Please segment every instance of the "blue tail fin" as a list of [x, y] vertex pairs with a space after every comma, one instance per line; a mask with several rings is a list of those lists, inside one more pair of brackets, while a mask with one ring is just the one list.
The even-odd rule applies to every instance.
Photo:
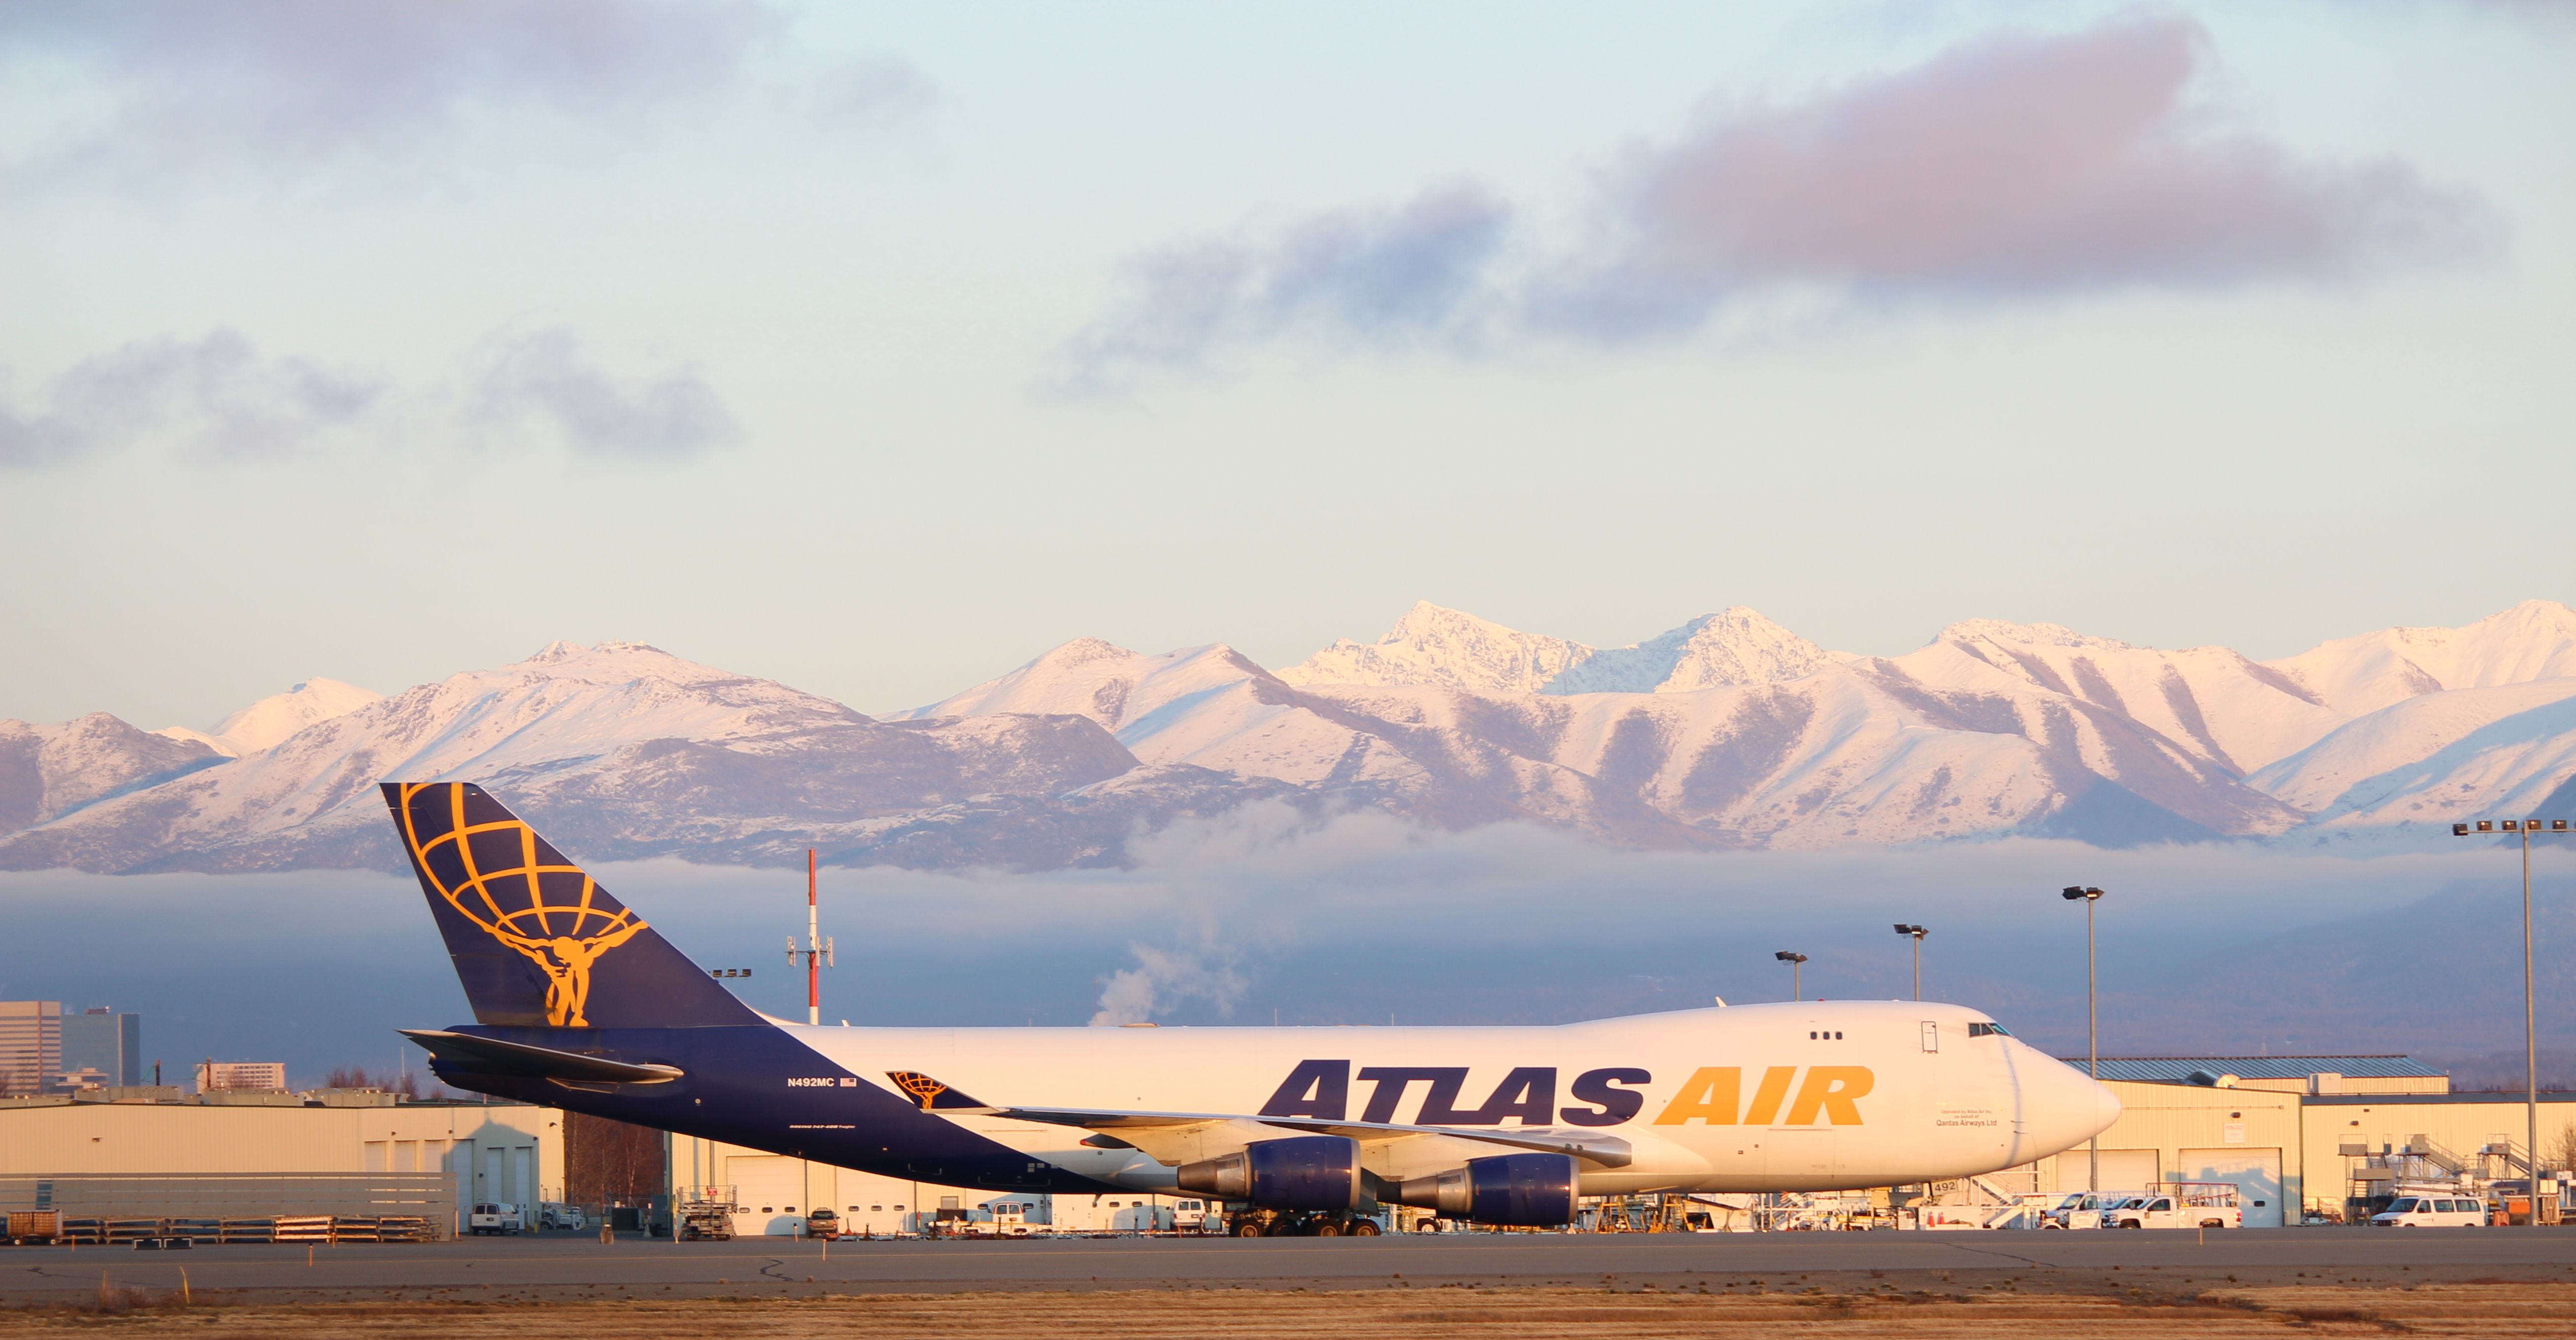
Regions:
[[758, 1017], [481, 788], [468, 783], [388, 783], [381, 788], [479, 1024], [539, 1027], [654, 1028], [757, 1024]]

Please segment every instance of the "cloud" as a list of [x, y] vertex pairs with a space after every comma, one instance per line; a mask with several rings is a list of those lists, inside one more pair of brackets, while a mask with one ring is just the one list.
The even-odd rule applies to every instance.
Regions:
[[241, 457], [303, 450], [356, 424], [382, 400], [387, 388], [382, 380], [298, 358], [263, 358], [238, 331], [220, 328], [196, 340], [165, 337], [133, 343], [82, 361], [53, 382], [48, 409], [31, 415], [0, 405], [0, 466], [31, 466], [118, 449], [145, 440], [163, 440], [185, 452], [216, 457]]
[[1104, 986], [1090, 1024], [1100, 1026], [1147, 1022], [1157, 1013], [1167, 1013], [1193, 1000], [1205, 1001], [1221, 1017], [1229, 1017], [1248, 984], [1231, 958], [1209, 946], [1196, 951], [1163, 949], [1143, 944], [1130, 946], [1139, 966], [1116, 971]]
[[908, 118], [928, 109], [938, 101], [938, 89], [914, 63], [899, 56], [881, 53], [841, 63], [817, 76], [813, 81], [813, 109], [823, 121], [845, 125], [871, 127]]
[[585, 455], [665, 460], [697, 454], [738, 440], [741, 431], [723, 399], [696, 369], [684, 366], [624, 376], [603, 367], [567, 328], [552, 327], [491, 338], [443, 381], [407, 387], [387, 378], [300, 357], [264, 355], [240, 332], [222, 327], [195, 339], [167, 336], [131, 343], [81, 361], [50, 382], [42, 409], [24, 409], [0, 400], [0, 468], [33, 468], [149, 447], [209, 460], [294, 456], [327, 450], [423, 443], [461, 450], [522, 445], [531, 434], [550, 435]]
[[1077, 336], [1071, 349], [1078, 383], [1095, 386], [1134, 366], [1198, 366], [1222, 346], [1309, 328], [1387, 346], [1466, 339], [1492, 263], [1510, 230], [1512, 207], [1478, 186], [1433, 187], [1394, 207], [1334, 211], [1305, 218], [1265, 236], [1204, 239], [1161, 249], [1129, 262], [1125, 302]]
[[2471, 253], [2491, 240], [2493, 224], [2477, 199], [2432, 188], [2394, 158], [2349, 164], [2303, 159], [2270, 140], [2210, 128], [2185, 98], [2209, 51], [2205, 32], [2186, 19], [2127, 19], [2065, 36], [2000, 36], [1955, 48], [1913, 69], [1845, 86], [1795, 106], [1721, 110], [1672, 143], [1629, 150], [1603, 180], [1597, 260], [1551, 277], [1534, 295], [1544, 322], [1605, 339], [1691, 327], [1736, 296], [1776, 285], [1819, 285], [1863, 298], [1939, 296], [2003, 299], [2121, 287], [2212, 288], [2275, 280], [2341, 280], [2405, 262]]
[[2436, 188], [2393, 157], [2354, 163], [2316, 159], [2222, 122], [2190, 97], [2210, 58], [2206, 33], [2187, 19], [2154, 15], [2053, 36], [1997, 35], [1955, 47], [1911, 68], [1853, 81], [1786, 105], [1716, 104], [1675, 139], [1620, 150], [1596, 176], [1582, 205], [1579, 243], [1545, 246], [1514, 225], [1515, 207], [1478, 186], [1446, 186], [1395, 209], [1320, 213], [1260, 239], [1210, 238], [1150, 251], [1128, 264], [1128, 297], [1068, 344], [1078, 383], [1096, 384], [1127, 368], [1205, 369], [1226, 349], [1300, 332], [1369, 345], [1435, 339], [1469, 349], [1498, 334], [1543, 334], [1605, 343], [1686, 334], [1732, 304], [1794, 294], [1844, 304], [1913, 301], [2021, 302], [2120, 289], [2212, 290], [2268, 282], [2336, 282], [2483, 253], [2502, 233], [2490, 207], [2473, 193]]
[[[2354, 1021], [2385, 977], [2316, 950], [2402, 924], [2465, 925], [2509, 912], [2513, 886], [2464, 882], [2456, 853], [2406, 852], [2364, 858], [2238, 842], [2103, 851], [2074, 841], [2020, 838], [1891, 850], [1656, 852], [1606, 849], [1561, 831], [1514, 823], [1443, 833], [1365, 809], [1318, 820], [1267, 803], [1173, 825], [1139, 841], [1135, 867], [1027, 873], [836, 867], [824, 916], [858, 917], [880, 952], [866, 981], [840, 985], [848, 1018], [878, 1023], [1146, 1022], [1335, 1024], [1540, 1023], [1781, 998], [1790, 982], [1774, 950], [1805, 951], [1808, 994], [1881, 1001], [1912, 993], [1909, 941], [1887, 930], [1896, 920], [1931, 926], [1923, 959], [1927, 995], [1990, 1009], [2045, 1046], [2083, 1045], [2085, 917], [2056, 894], [2077, 881], [2111, 890], [2100, 910], [2105, 1041], [2134, 1051], [2229, 1050], [2294, 1031], [2309, 1049], [2418, 1045], [2421, 1035], [2462, 1036], [2503, 1017], [2502, 998], [2448, 996], [2399, 1035]], [[744, 961], [776, 948], [738, 912], [773, 876], [668, 862], [598, 872], [679, 944]], [[2550, 917], [2576, 915], [2576, 884], [2552, 875], [2539, 888]], [[2419, 901], [2448, 889], [2507, 900], [2468, 912]], [[2177, 980], [2208, 984], [2206, 1011], [2171, 1005]], [[801, 1007], [803, 980], [779, 978], [767, 1009]], [[2237, 979], [2267, 982], [2259, 1008], [2230, 1009], [2245, 993]], [[969, 998], [943, 989], [962, 979], [987, 985]]]
[[522, 135], [532, 116], [553, 116], [626, 132], [732, 87], [756, 46], [783, 26], [780, 14], [766, 5], [662, 0], [414, 0], [353, 4], [332, 0], [249, 0], [219, 5], [173, 0], [96, 4], [70, 0], [21, 0], [0, 10], [0, 46], [21, 69], [70, 73], [72, 95], [49, 100], [27, 169], [67, 172], [121, 171], [144, 177], [196, 174], [245, 161], [288, 170], [406, 153], [497, 122]]
[[737, 441], [741, 431], [723, 400], [694, 368], [684, 367], [633, 377], [619, 377], [600, 367], [571, 331], [558, 325], [496, 341], [471, 378], [464, 412], [469, 422], [505, 430], [533, 421], [553, 428], [568, 445], [590, 454], [666, 458], [692, 455]]

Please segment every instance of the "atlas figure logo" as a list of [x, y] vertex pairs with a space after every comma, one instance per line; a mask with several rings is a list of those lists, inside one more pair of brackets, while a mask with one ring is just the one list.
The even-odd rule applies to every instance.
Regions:
[[[1476, 1107], [1459, 1106], [1470, 1067], [1364, 1067], [1355, 1071], [1350, 1060], [1300, 1061], [1260, 1110], [1261, 1116], [1350, 1122], [1352, 1081], [1373, 1086], [1356, 1121], [1391, 1125], [1414, 1085], [1423, 1085], [1421, 1103], [1410, 1124], [1430, 1126], [1499, 1126], [1508, 1119], [1525, 1126], [1611, 1127], [1631, 1121], [1643, 1110], [1653, 1075], [1640, 1067], [1609, 1067], [1583, 1071], [1566, 1087], [1573, 1104], [1559, 1107], [1557, 1067], [1514, 1067]], [[1874, 1073], [1865, 1066], [1811, 1066], [1791, 1097], [1799, 1066], [1764, 1067], [1746, 1104], [1743, 1067], [1699, 1067], [1653, 1118], [1654, 1125], [1862, 1125], [1858, 1102], [1874, 1088]]]
[[[646, 929], [646, 922], [604, 897], [588, 874], [552, 854], [528, 825], [510, 816], [478, 823], [467, 820], [468, 788], [451, 783], [404, 785], [395, 810], [417, 871], [447, 905], [489, 936], [533, 963], [546, 978], [545, 1017], [551, 1027], [589, 1027], [585, 1014], [595, 961]], [[412, 800], [435, 786], [444, 792], [430, 804], [415, 807]]]

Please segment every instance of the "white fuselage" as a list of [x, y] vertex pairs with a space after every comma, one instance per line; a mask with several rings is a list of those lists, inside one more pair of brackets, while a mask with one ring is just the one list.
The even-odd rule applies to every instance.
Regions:
[[[1992, 1028], [1986, 1015], [1952, 1005], [1888, 1002], [1818, 1002], [1712, 1008], [1545, 1027], [905, 1029], [789, 1026], [796, 1039], [873, 1084], [892, 1071], [920, 1072], [987, 1107], [1173, 1114], [1242, 1114], [1514, 1132], [1539, 1129], [1624, 1142], [1626, 1158], [1585, 1163], [1582, 1192], [1815, 1190], [1908, 1184], [1980, 1174], [2031, 1162], [2082, 1143], [2118, 1117], [2118, 1099], [2080, 1072]], [[1148, 1191], [1173, 1186], [1173, 1151], [1085, 1145], [1086, 1129], [963, 1111], [949, 1119], [1010, 1148], [1096, 1180]], [[1489, 1143], [1437, 1134], [1361, 1138], [1363, 1166], [1387, 1179], [1426, 1176], [1504, 1151]], [[1195, 1157], [1295, 1133], [1249, 1120], [1208, 1124]]]

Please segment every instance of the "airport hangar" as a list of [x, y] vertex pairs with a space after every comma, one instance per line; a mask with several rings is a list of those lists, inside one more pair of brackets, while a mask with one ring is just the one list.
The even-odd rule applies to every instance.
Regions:
[[[566, 1184], [566, 1117], [560, 1110], [502, 1101], [404, 1101], [370, 1090], [319, 1090], [308, 1093], [183, 1095], [175, 1088], [103, 1088], [76, 1096], [0, 1097], [0, 1210], [49, 1207], [80, 1214], [82, 1196], [109, 1196], [131, 1213], [159, 1182], [178, 1195], [224, 1194], [248, 1213], [296, 1213], [295, 1197], [399, 1185], [386, 1196], [444, 1206], [450, 1229], [472, 1202], [590, 1201]], [[2239, 1183], [2246, 1227], [2298, 1224], [2298, 1210], [2340, 1212], [2370, 1158], [2417, 1148], [2465, 1155], [2500, 1146], [2519, 1158], [2523, 1113], [2520, 1093], [2451, 1093], [2448, 1077], [2402, 1056], [2212, 1057], [2103, 1057], [2100, 1072], [2125, 1104], [2124, 1115], [2098, 1139], [2101, 1189], [2129, 1189], [2164, 1180]], [[740, 1234], [792, 1233], [814, 1207], [834, 1208], [848, 1232], [915, 1232], [926, 1214], [1033, 1198], [895, 1179], [687, 1136], [672, 1138], [655, 1188], [732, 1187]], [[1115, 1230], [1168, 1225], [1170, 1197], [1127, 1196], [1146, 1205], [1109, 1207], [1105, 1197], [1056, 1197], [1055, 1227]], [[2086, 1190], [2093, 1164], [2084, 1147], [1982, 1180], [2009, 1193]], [[2543, 1153], [2553, 1155], [2576, 1131], [2576, 1093], [2542, 1094]]]

